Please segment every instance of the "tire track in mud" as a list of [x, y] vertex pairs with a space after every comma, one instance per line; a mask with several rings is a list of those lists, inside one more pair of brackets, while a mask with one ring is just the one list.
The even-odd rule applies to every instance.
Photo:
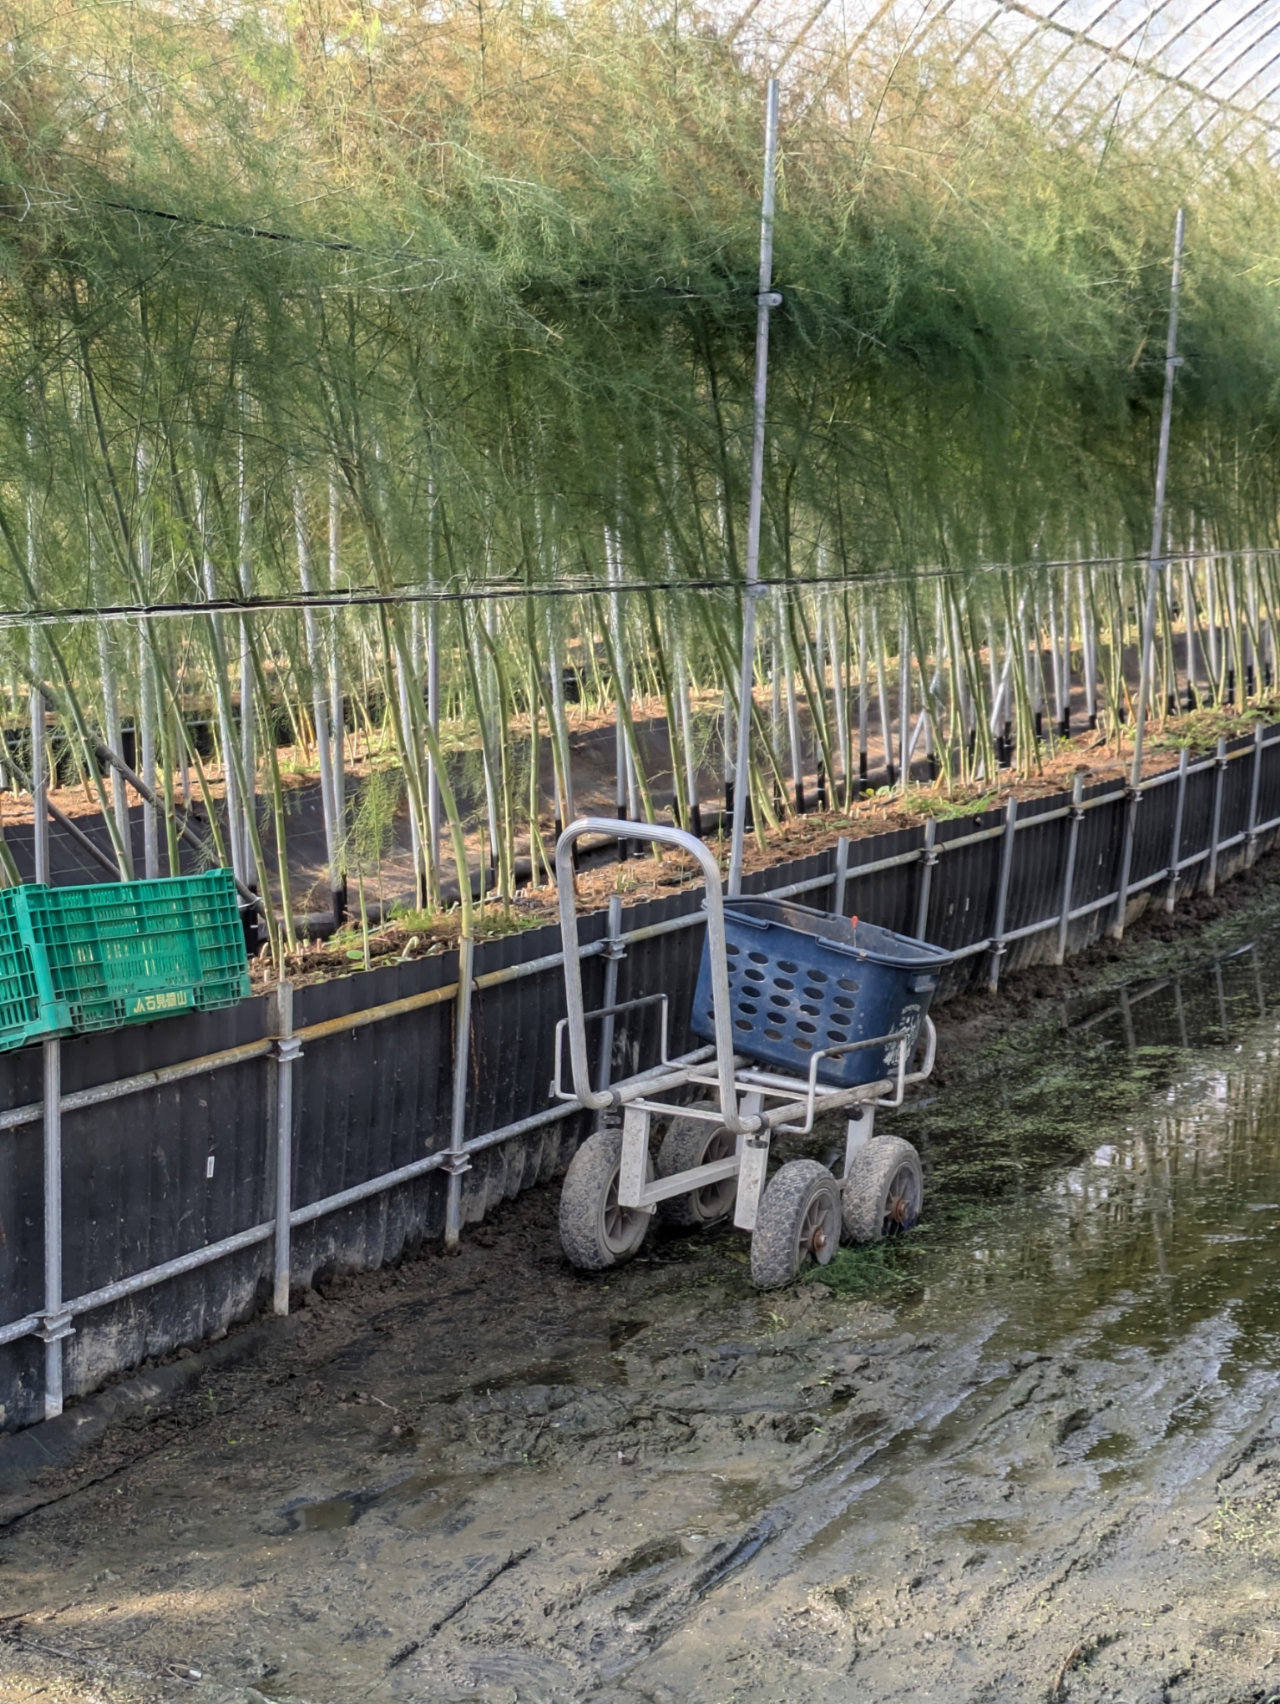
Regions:
[[[0, 1542], [0, 1614], [68, 1604], [51, 1644], [83, 1660], [83, 1675], [57, 1681], [50, 1704], [169, 1704], [175, 1664], [201, 1672], [199, 1703], [452, 1704], [453, 1700], [715, 1704], [917, 1699], [1213, 1704], [1268, 1697], [1280, 1668], [1280, 1423], [1277, 1419], [1279, 1288], [1269, 1274], [1280, 1203], [1280, 1082], [1275, 1035], [1250, 1031], [1246, 1052], [1155, 1074], [1087, 1121], [1092, 1150], [1058, 1128], [1058, 1101], [1079, 1079], [1039, 1034], [990, 1068], [1044, 1120], [982, 1147], [1011, 1189], [989, 1185], [997, 1206], [903, 1249], [898, 1267], [915, 1280], [869, 1300], [835, 1294], [823, 1283], [758, 1297], [731, 1232], [658, 1242], [627, 1270], [593, 1283], [568, 1274], [555, 1249], [553, 1193], [522, 1197], [453, 1261], [431, 1257], [312, 1296], [274, 1358], [227, 1374], [212, 1405], [198, 1391], [165, 1422], [165, 1446], [30, 1517]], [[943, 1201], [973, 1150], [960, 1099], [949, 1099], [947, 1130], [925, 1154]], [[55, 1658], [8, 1644], [4, 1662], [25, 1686], [48, 1685]]]
[[[1140, 1471], [1102, 1496], [1080, 1476], [1090, 1427], [1116, 1407], [1117, 1368], [1105, 1360], [1082, 1365], [1088, 1328], [1056, 1355], [1037, 1353], [1010, 1367], [980, 1371], [954, 1403], [931, 1415], [929, 1404], [876, 1444], [853, 1452], [769, 1510], [779, 1538], [738, 1584], [727, 1644], [767, 1649], [788, 1617], [812, 1617], [814, 1603], [848, 1597], [850, 1578], [891, 1580], [911, 1563], [906, 1600], [886, 1628], [850, 1631], [849, 1601], [840, 1606], [845, 1638], [831, 1640], [822, 1667], [847, 1675], [857, 1670], [870, 1698], [1087, 1696], [1095, 1659], [1126, 1675], [1116, 1698], [1200, 1697], [1182, 1656], [1155, 1675], [1162, 1660], [1142, 1638], [1149, 1623], [1174, 1613], [1168, 1558], [1188, 1545], [1211, 1543], [1209, 1523], [1234, 1483], [1269, 1508], [1280, 1498], [1278, 1384], [1275, 1368], [1255, 1368], [1236, 1386], [1220, 1385], [1206, 1406], [1205, 1338], [1220, 1345], [1231, 1329], [1221, 1318], [1208, 1321], [1159, 1366], [1150, 1365], [1124, 1415], [1139, 1436]], [[946, 1535], [963, 1526], [961, 1498], [972, 1491], [976, 1453], [1017, 1465], [1024, 1472], [1023, 1502], [1051, 1501], [1023, 1531], [1018, 1561], [993, 1576], [982, 1545], [968, 1544], [958, 1572], [972, 1576], [963, 1594], [965, 1623], [1004, 1633], [998, 1668], [961, 1647], [970, 1667], [986, 1671], [962, 1680], [935, 1589], [946, 1583]], [[1082, 1633], [1046, 1680], [1047, 1652], [1011, 1630], [1053, 1623], [1060, 1603], [1068, 1616], [1109, 1614], [1110, 1624]], [[904, 1485], [928, 1485], [941, 1502], [934, 1510], [909, 1508], [896, 1532], [873, 1512], [855, 1535], [841, 1530], [851, 1512], [875, 1494], [898, 1497]], [[686, 1678], [698, 1643], [726, 1644], [723, 1608], [717, 1624], [690, 1619], [667, 1626], [663, 1639]], [[754, 1684], [743, 1673], [733, 1697], [776, 1698], [790, 1664], [757, 1659]], [[1269, 1697], [1246, 1680], [1234, 1687], [1216, 1678], [1202, 1695], [1219, 1700]], [[1189, 1438], [1182, 1418], [1195, 1403], [1206, 1407]], [[905, 1687], [894, 1665], [912, 1674]], [[1083, 1482], [1064, 1485], [1074, 1469]]]

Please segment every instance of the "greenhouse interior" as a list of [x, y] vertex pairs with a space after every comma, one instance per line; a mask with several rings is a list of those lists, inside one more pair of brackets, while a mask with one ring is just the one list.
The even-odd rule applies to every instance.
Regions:
[[830, 1700], [1258, 1704], [1277, 1696], [1280, 1093], [1280, 4], [1267, 0], [151, 0], [15, 0], [0, 64], [0, 1219], [0, 1698], [75, 1704], [412, 1704]]

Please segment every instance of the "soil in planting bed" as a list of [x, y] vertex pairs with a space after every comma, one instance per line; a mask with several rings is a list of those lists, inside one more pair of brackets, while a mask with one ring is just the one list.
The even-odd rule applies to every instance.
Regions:
[[[1000, 1000], [945, 1008], [937, 1077], [884, 1125], [918, 1143], [927, 1169], [927, 1217], [910, 1238], [855, 1251], [782, 1293], [755, 1293], [738, 1233], [654, 1234], [634, 1264], [598, 1279], [575, 1275], [558, 1253], [555, 1186], [508, 1204], [452, 1257], [426, 1249], [391, 1271], [319, 1282], [251, 1357], [201, 1376], [178, 1397], [113, 1426], [90, 1455], [45, 1477], [46, 1503], [0, 1534], [0, 1697], [77, 1704], [429, 1701], [608, 1701], [1064, 1700], [1225, 1704], [1280, 1694], [1280, 1185], [1280, 893], [1257, 874], [1196, 931], [1140, 924], [1122, 947], [1065, 970], [1012, 979]], [[804, 1145], [819, 1154], [840, 1137], [838, 1127]]]
[[[1028, 799], [1067, 792], [1078, 773], [1088, 785], [1125, 780], [1127, 763], [1112, 749], [1100, 747], [1097, 735], [1088, 734], [1057, 743], [1053, 755], [1046, 753], [1041, 772], [1028, 777], [1002, 771], [996, 785], [914, 785], [905, 792], [880, 788], [855, 801], [849, 810], [810, 811], [746, 838], [743, 869], [749, 874], [823, 851], [844, 835], [855, 841], [893, 830], [919, 826], [930, 816], [950, 818], [999, 809], [1011, 794]], [[364, 931], [355, 920], [336, 936], [304, 943], [285, 960], [286, 975], [296, 984], [325, 980], [401, 959], [446, 951], [457, 944], [462, 923], [457, 907], [438, 913], [407, 913]], [[638, 844], [625, 862], [599, 861], [578, 871], [575, 880], [578, 910], [583, 913], [602, 910], [616, 893], [630, 906], [703, 884], [702, 868], [685, 853]], [[1211, 749], [1220, 733], [1235, 738], [1254, 725], [1255, 712], [1245, 719], [1232, 711], [1202, 711], [1170, 724], [1166, 734], [1154, 733], [1145, 753], [1143, 775], [1161, 774], [1174, 766], [1175, 737], [1197, 753]], [[522, 885], [509, 908], [492, 899], [474, 910], [477, 938], [489, 939], [558, 920], [558, 896], [554, 885]], [[275, 979], [275, 969], [265, 955], [250, 967], [255, 988], [267, 988]], [[728, 839], [722, 836], [707, 843], [724, 871], [728, 870]], [[1172, 928], [1198, 922], [1207, 912], [1195, 904]], [[611, 805], [594, 806], [611, 815]]]
[[[918, 757], [907, 793], [885, 786], [883, 741], [874, 729], [869, 748], [870, 790], [847, 811], [810, 809], [747, 838], [744, 866], [749, 874], [823, 849], [845, 834], [855, 840], [919, 824], [929, 816], [952, 817], [998, 808], [1012, 792], [1025, 800], [1067, 790], [1078, 773], [1089, 786], [1127, 776], [1130, 746], [1118, 751], [1085, 726], [1083, 695], [1077, 688], [1073, 738], [1044, 738], [1031, 774], [1001, 769], [993, 782], [962, 786], [927, 782], [925, 761]], [[387, 828], [389, 845], [363, 877], [370, 929], [362, 928], [356, 874], [349, 875], [349, 924], [336, 938], [301, 940], [300, 950], [286, 955], [286, 974], [297, 983], [323, 980], [404, 958], [445, 951], [456, 943], [461, 925], [457, 907], [437, 913], [413, 913], [412, 833], [404, 800]], [[285, 791], [290, 889], [300, 936], [327, 934], [331, 900], [326, 871], [326, 843], [313, 755], [284, 747], [279, 754]], [[616, 892], [632, 905], [702, 881], [696, 865], [681, 854], [636, 857], [619, 866], [605, 847], [592, 854], [577, 878], [580, 910], [600, 910]], [[616, 741], [613, 717], [577, 707], [569, 712], [576, 809], [583, 814], [614, 816]], [[1276, 705], [1255, 703], [1244, 708], [1204, 709], [1152, 725], [1143, 770], [1148, 776], [1171, 768], [1181, 744], [1198, 754], [1211, 750], [1218, 736], [1237, 737], [1280, 713]], [[476, 933], [482, 940], [552, 921], [558, 901], [539, 860], [537, 882], [528, 882], [528, 833], [516, 840], [522, 881], [509, 908], [492, 899], [476, 909]], [[660, 699], [636, 702], [632, 715], [659, 818], [669, 821], [672, 803], [671, 753]], [[93, 793], [83, 784], [53, 789], [50, 800], [109, 856], [111, 847]], [[24, 878], [32, 875], [30, 798], [0, 792], [0, 824]], [[54, 822], [50, 836], [55, 882], [106, 880], [104, 870]], [[348, 812], [354, 817], [370, 776], [393, 758], [362, 738], [347, 758]], [[462, 810], [475, 814], [465, 838], [473, 870], [492, 854], [478, 827], [484, 799], [460, 775]], [[715, 749], [707, 749], [698, 783], [706, 822], [713, 819], [722, 784]], [[265, 954], [250, 967], [255, 989], [268, 987], [277, 974]], [[544, 801], [555, 796], [549, 742], [541, 741]], [[202, 837], [208, 831], [199, 790], [192, 794], [191, 823]], [[136, 801], [132, 812], [135, 864], [142, 868], [141, 811]], [[728, 834], [707, 842], [727, 870]], [[554, 851], [554, 823], [546, 816], [540, 826], [547, 855]], [[717, 694], [702, 694], [699, 707], [705, 719], [721, 701]], [[207, 777], [215, 802], [224, 796], [216, 765]], [[446, 835], [441, 843], [445, 880], [450, 879], [452, 853]], [[273, 835], [262, 823], [263, 843], [269, 864], [275, 855]], [[806, 749], [815, 745], [807, 712], [801, 713]], [[804, 780], [810, 807], [818, 798], [815, 775]], [[528, 734], [517, 721], [513, 731], [519, 753]], [[1128, 656], [1128, 672], [1136, 683], [1136, 658]], [[269, 884], [279, 905], [279, 883], [274, 873]]]

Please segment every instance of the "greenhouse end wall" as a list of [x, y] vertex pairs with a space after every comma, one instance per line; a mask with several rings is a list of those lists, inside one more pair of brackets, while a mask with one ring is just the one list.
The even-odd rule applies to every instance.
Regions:
[[[60, 1355], [66, 1395], [82, 1395], [144, 1360], [221, 1333], [283, 1295], [326, 1270], [374, 1268], [443, 1233], [452, 1174], [464, 1224], [480, 1220], [497, 1202], [560, 1173], [590, 1126], [586, 1114], [550, 1099], [556, 1021], [563, 1015], [560, 930], [553, 925], [476, 947], [472, 969], [470, 1038], [464, 1074], [455, 1071], [457, 952], [293, 990], [291, 1001], [259, 996], [235, 1008], [61, 1042], [62, 1240], [60, 1306], [51, 1309], [46, 1262], [41, 1048], [33, 1046], [0, 1058], [0, 1430], [26, 1426], [46, 1414], [48, 1355]], [[1280, 730], [1265, 730], [1145, 783], [1139, 800], [1112, 783], [860, 840], [835, 848], [747, 877], [745, 891], [789, 894], [829, 909], [843, 885], [843, 909], [956, 952], [938, 999], [1087, 946], [1114, 923], [1128, 836], [1128, 913], [1169, 892], [1171, 867], [1179, 897], [1226, 879], [1273, 844], [1280, 827]], [[660, 990], [670, 995], [670, 1050], [693, 1046], [687, 1024], [703, 939], [698, 890], [626, 909], [616, 941], [619, 1001]], [[603, 1002], [607, 913], [583, 917], [579, 930], [587, 1010]], [[614, 1075], [636, 1068], [657, 1038], [642, 1026], [615, 1035]], [[282, 1107], [290, 1140], [277, 1142]]]

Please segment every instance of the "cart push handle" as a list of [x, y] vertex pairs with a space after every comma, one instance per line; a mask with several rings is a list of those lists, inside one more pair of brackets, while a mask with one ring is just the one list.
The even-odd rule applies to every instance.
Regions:
[[734, 1049], [730, 1018], [725, 927], [720, 867], [704, 843], [690, 834], [672, 826], [618, 819], [580, 818], [564, 829], [556, 846], [556, 871], [562, 939], [568, 1034], [574, 1091], [581, 1105], [595, 1111], [622, 1104], [616, 1090], [593, 1090], [587, 1053], [572, 855], [573, 844], [583, 835], [594, 834], [618, 841], [629, 840], [657, 842], [683, 850], [697, 861], [704, 875], [717, 1067], [723, 1123], [732, 1134], [751, 1134], [763, 1128], [764, 1120], [757, 1114], [740, 1113], [734, 1067]]

